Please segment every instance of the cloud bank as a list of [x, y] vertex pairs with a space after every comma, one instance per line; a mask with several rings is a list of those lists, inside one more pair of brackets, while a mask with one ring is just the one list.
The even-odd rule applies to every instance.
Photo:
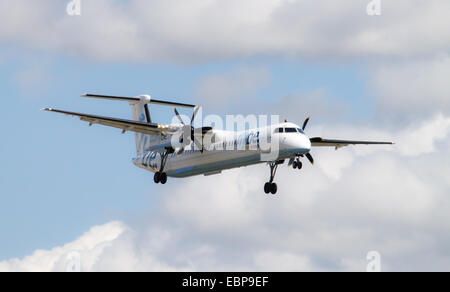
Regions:
[[379, 17], [369, 17], [366, 13], [366, 6], [371, 1], [344, 1], [322, 0], [320, 5], [310, 0], [252, 0], [240, 1], [198, 0], [184, 1], [178, 0], [82, 1], [82, 16], [70, 18], [66, 13], [67, 1], [49, 0], [34, 2], [19, 0], [7, 3], [7, 8], [0, 10], [0, 38], [3, 43], [21, 44], [30, 47], [54, 50], [101, 60], [170, 61], [186, 62], [249, 57], [257, 55], [330, 59], [379, 56], [407, 58], [415, 56], [431, 55], [437, 51], [449, 52], [450, 46], [450, 26], [446, 13], [450, 8], [450, 3], [444, 0], [416, 1], [403, 0], [393, 1], [383, 1], [383, 14]]

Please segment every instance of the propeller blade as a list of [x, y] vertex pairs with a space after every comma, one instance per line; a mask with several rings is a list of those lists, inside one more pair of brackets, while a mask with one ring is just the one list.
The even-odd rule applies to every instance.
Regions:
[[304, 131], [305, 130], [308, 123], [310, 119], [310, 117], [308, 117], [304, 122], [302, 129]]
[[196, 145], [197, 148], [201, 150], [202, 153], [204, 151], [203, 142], [204, 141], [198, 141], [198, 139], [196, 138], [193, 139], [195, 145]]
[[185, 124], [180, 115], [177, 109], [175, 108], [174, 107], [174, 111], [177, 117], [184, 126]]
[[305, 154], [305, 155], [309, 161], [310, 161], [313, 166], [314, 164], [314, 159], [310, 153], [309, 153]]
[[200, 106], [197, 106], [194, 111], [193, 115], [191, 119], [191, 125], [192, 125], [197, 114], [200, 109]]

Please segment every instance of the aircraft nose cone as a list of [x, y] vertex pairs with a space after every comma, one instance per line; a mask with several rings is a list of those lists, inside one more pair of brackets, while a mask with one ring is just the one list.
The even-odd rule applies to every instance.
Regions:
[[286, 139], [284, 144], [286, 148], [296, 150], [310, 150], [311, 148], [311, 144], [310, 140], [307, 136], [302, 134], [300, 134], [293, 136], [289, 137]]
[[302, 135], [303, 142], [305, 146], [305, 148], [310, 150], [312, 146], [311, 143], [310, 138], [305, 135]]

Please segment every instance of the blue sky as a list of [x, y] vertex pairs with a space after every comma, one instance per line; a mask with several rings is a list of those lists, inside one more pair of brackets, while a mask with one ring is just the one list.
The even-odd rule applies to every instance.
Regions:
[[[315, 90], [323, 87], [335, 97], [357, 105], [353, 110], [370, 112], [370, 106], [358, 104], [357, 100], [365, 95], [365, 78], [356, 64], [339, 64], [327, 65], [308, 62], [261, 58], [195, 65], [179, 65], [171, 63], [149, 64], [138, 64], [122, 62], [97, 62], [39, 50], [25, 49], [18, 46], [9, 46], [2, 50], [7, 59], [3, 61], [0, 74], [3, 99], [2, 131], [6, 138], [1, 146], [2, 151], [0, 176], [2, 188], [1, 220], [0, 225], [7, 241], [1, 242], [0, 259], [25, 256], [37, 248], [48, 249], [74, 239], [90, 227], [115, 219], [125, 219], [134, 214], [146, 211], [159, 199], [151, 174], [135, 167], [131, 163], [135, 148], [132, 134], [120, 135], [120, 131], [99, 126], [89, 127], [78, 119], [51, 114], [40, 111], [43, 106], [117, 117], [130, 118], [131, 110], [127, 104], [84, 99], [78, 96], [86, 92], [131, 96], [147, 93], [159, 98], [187, 102], [195, 102], [195, 86], [202, 78], [215, 74], [220, 74], [242, 66], [263, 66], [271, 72], [272, 77], [268, 85], [254, 93], [262, 100], [275, 101], [286, 94]], [[36, 84], [32, 82], [21, 84], [17, 80], [19, 74], [37, 66], [45, 76], [43, 83]], [[172, 117], [171, 109], [156, 107], [152, 112], [154, 121], [169, 122]], [[223, 116], [229, 112], [214, 112]], [[39, 86], [35, 92], [33, 86]]]

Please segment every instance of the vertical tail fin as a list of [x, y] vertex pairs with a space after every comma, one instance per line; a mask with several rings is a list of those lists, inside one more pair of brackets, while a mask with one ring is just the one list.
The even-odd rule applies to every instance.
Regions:
[[[133, 118], [136, 121], [151, 123], [152, 122], [148, 106], [148, 102], [149, 104], [152, 98], [148, 95], [143, 95], [138, 97], [140, 102], [131, 102]], [[135, 133], [136, 149], [137, 155], [142, 155], [151, 144], [155, 137], [154, 135], [150, 135], [139, 133]]]

